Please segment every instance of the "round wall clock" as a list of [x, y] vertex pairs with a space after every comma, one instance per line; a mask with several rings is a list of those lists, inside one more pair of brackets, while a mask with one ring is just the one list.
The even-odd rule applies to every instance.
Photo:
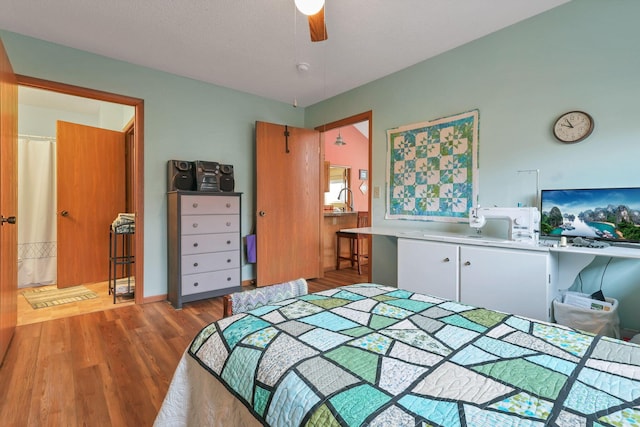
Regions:
[[553, 134], [558, 140], [564, 143], [572, 143], [579, 142], [587, 138], [592, 133], [594, 126], [593, 118], [587, 113], [582, 111], [573, 111], [562, 114], [555, 122], [553, 128]]

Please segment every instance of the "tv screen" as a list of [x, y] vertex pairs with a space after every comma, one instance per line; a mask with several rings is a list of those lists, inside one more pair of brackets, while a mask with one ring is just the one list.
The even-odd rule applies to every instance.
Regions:
[[541, 236], [556, 236], [579, 237], [617, 242], [640, 242], [640, 188], [599, 188], [597, 189], [557, 189], [541, 191]]

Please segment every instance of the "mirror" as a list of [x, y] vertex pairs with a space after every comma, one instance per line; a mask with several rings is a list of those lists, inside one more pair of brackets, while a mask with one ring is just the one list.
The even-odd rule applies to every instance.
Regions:
[[325, 193], [324, 199], [325, 201], [324, 205], [330, 205], [344, 211], [353, 210], [349, 208], [353, 204], [351, 191], [341, 191], [348, 187], [350, 180], [351, 168], [348, 166], [330, 165], [328, 177], [329, 181], [329, 191]]

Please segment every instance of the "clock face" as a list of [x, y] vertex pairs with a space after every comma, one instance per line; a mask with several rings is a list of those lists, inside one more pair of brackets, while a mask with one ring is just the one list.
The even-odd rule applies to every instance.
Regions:
[[582, 141], [592, 133], [594, 124], [591, 116], [585, 112], [579, 111], [573, 111], [561, 115], [556, 121], [553, 128], [554, 135], [560, 142], [571, 143]]

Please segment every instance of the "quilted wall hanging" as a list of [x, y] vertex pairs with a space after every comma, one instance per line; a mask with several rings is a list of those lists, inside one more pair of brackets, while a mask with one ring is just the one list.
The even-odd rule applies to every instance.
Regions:
[[431, 121], [394, 128], [387, 131], [387, 188], [386, 219], [398, 219], [452, 222], [468, 222], [468, 213], [477, 197], [478, 185], [478, 156], [479, 110], [467, 112]]

